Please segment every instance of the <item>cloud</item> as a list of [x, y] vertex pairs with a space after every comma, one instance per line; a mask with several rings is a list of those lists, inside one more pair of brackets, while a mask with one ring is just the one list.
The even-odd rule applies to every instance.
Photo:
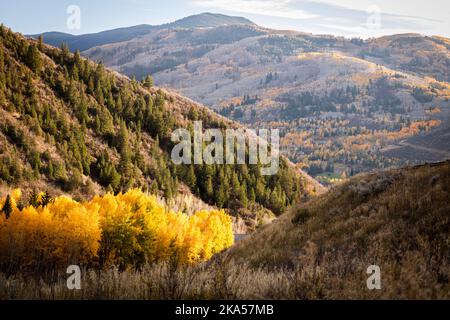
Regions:
[[[373, 36], [375, 34], [387, 34], [409, 32], [417, 32], [421, 33], [442, 28], [439, 21], [413, 16], [389, 13], [380, 11], [380, 26], [375, 32], [368, 27], [368, 21], [373, 13], [373, 11], [367, 10], [361, 5], [351, 7], [333, 3], [329, 0], [191, 0], [191, 4], [198, 7], [238, 13], [264, 16], [268, 17], [267, 22], [273, 26], [276, 20], [280, 26], [289, 24], [290, 25], [297, 24], [300, 19], [301, 23], [296, 29], [303, 31], [318, 32], [323, 32], [344, 35], [355, 35], [363, 37]], [[373, 5], [372, 8], [379, 8]]]
[[292, 19], [308, 19], [317, 17], [317, 15], [308, 13], [298, 8], [291, 8], [292, 0], [192, 0], [192, 4], [199, 7], [212, 8], [234, 12], [269, 16]]

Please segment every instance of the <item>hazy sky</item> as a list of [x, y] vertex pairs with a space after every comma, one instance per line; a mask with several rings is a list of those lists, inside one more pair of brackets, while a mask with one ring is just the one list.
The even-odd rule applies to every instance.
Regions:
[[[442, 35], [450, 38], [450, 0], [324, 0], [158, 0], [41, 0], [37, 1], [25, 0], [1, 0], [0, 5], [0, 21], [14, 30], [27, 34], [41, 33], [47, 31], [58, 31], [76, 34], [89, 33], [126, 26], [141, 24], [160, 24], [173, 21], [189, 15], [204, 12], [211, 12], [244, 16], [263, 26], [280, 29], [291, 29], [315, 33], [325, 33], [337, 35], [366, 37], [397, 33], [414, 32], [430, 35]], [[72, 4], [80, 8], [80, 20], [79, 30], [67, 25], [68, 18], [73, 17], [67, 10]]]

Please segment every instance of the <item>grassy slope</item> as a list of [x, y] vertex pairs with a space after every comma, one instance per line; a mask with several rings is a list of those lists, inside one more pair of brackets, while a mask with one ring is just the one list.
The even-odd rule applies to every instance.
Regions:
[[383, 290], [376, 296], [383, 297], [427, 297], [438, 296], [443, 297], [449, 294], [450, 254], [450, 161], [434, 164], [358, 176], [346, 183], [317, 198], [290, 211], [273, 224], [265, 226], [262, 230], [241, 241], [226, 254], [239, 263], [245, 262], [258, 267], [265, 266], [270, 269], [286, 267], [301, 271], [311, 277], [306, 282], [314, 285], [315, 291], [325, 287], [326, 297], [364, 297], [366, 269], [369, 265], [375, 264], [381, 267]]

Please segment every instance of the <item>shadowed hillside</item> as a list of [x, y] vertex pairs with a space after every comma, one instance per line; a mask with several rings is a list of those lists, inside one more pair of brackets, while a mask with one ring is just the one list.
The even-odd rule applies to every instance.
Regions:
[[[450, 161], [445, 162], [357, 176], [348, 182], [333, 188], [329, 192], [295, 208], [275, 222], [236, 244], [227, 254], [227, 258], [239, 263], [247, 263], [255, 267], [267, 267], [270, 271], [285, 267], [292, 270], [298, 270], [305, 285], [312, 290], [311, 297], [342, 298], [372, 297], [395, 298], [448, 298], [450, 286], [449, 280], [450, 268]], [[382, 290], [372, 293], [365, 288], [366, 270], [369, 265], [377, 265], [381, 268]]]

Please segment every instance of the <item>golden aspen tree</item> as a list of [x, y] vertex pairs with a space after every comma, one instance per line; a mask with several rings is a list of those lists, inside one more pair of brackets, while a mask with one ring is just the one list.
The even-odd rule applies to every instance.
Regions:
[[[19, 189], [13, 191], [9, 197], [10, 215], [0, 214], [0, 268], [31, 270], [51, 270], [56, 267], [62, 267], [72, 264], [91, 264], [100, 263], [100, 267], [117, 266], [123, 269], [176, 258], [179, 263], [194, 263], [206, 260], [229, 247], [233, 244], [232, 220], [223, 210], [198, 211], [191, 215], [167, 210], [157, 200], [155, 196], [149, 195], [137, 189], [115, 195], [109, 193], [102, 196], [95, 196], [92, 200], [81, 203], [63, 195], [50, 201], [40, 201], [44, 194], [38, 194], [38, 207], [29, 206], [20, 210], [16, 207], [22, 195]], [[5, 205], [6, 198], [0, 200], [0, 205]]]

